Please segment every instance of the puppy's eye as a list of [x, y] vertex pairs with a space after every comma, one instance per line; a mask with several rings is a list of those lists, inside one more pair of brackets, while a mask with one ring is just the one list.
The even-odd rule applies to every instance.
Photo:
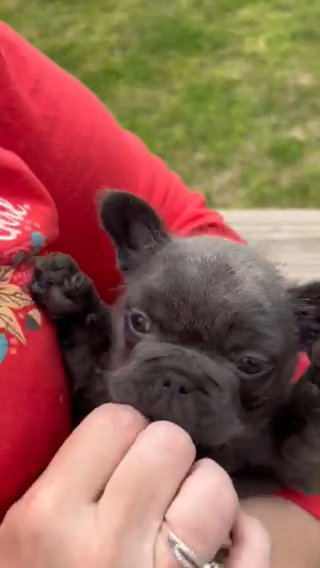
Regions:
[[127, 323], [129, 330], [136, 335], [141, 335], [150, 333], [151, 329], [151, 322], [148, 317], [144, 313], [137, 310], [129, 310], [126, 315]]
[[254, 376], [262, 374], [268, 371], [271, 367], [271, 363], [269, 359], [263, 355], [259, 353], [247, 352], [239, 354], [236, 358], [235, 363], [237, 367], [240, 372], [246, 375]]

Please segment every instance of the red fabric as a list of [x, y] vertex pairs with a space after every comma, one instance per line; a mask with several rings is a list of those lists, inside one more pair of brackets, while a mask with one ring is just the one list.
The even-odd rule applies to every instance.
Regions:
[[300, 353], [300, 354], [294, 375], [292, 378], [292, 383], [296, 383], [302, 376], [307, 370], [310, 364], [310, 361], [306, 353]]
[[282, 498], [291, 501], [318, 519], [320, 519], [320, 495], [307, 495], [296, 491], [283, 489], [282, 491], [279, 491], [277, 495]]
[[22, 495], [36, 477], [45, 467], [70, 430], [68, 394], [64, 380], [63, 370], [53, 328], [37, 310], [24, 287], [30, 279], [30, 266], [23, 261], [15, 268], [15, 260], [28, 251], [37, 252], [45, 243], [56, 238], [58, 230], [55, 206], [49, 194], [18, 156], [0, 147], [0, 428], [0, 519], [17, 497]]
[[[128, 190], [146, 199], [160, 214], [171, 231], [178, 234], [205, 233], [239, 241], [240, 237], [228, 227], [217, 213], [206, 209], [204, 199], [199, 193], [190, 193], [180, 180], [132, 134], [120, 128], [112, 116], [87, 89], [31, 46], [7, 26], [0, 23], [0, 199], [0, 260], [0, 285], [6, 290], [0, 299], [0, 514], [22, 493], [45, 466], [70, 430], [68, 400], [60, 358], [51, 326], [32, 304], [23, 287], [30, 274], [25, 264], [12, 268], [20, 251], [39, 250], [42, 246], [71, 254], [94, 280], [102, 296], [109, 301], [114, 299], [114, 291], [120, 280], [111, 243], [97, 225], [95, 202], [97, 190], [104, 187]], [[310, 508], [301, 498], [301, 505], [320, 517], [320, 506], [315, 498]], [[9, 311], [1, 322], [1, 309], [9, 307]]]

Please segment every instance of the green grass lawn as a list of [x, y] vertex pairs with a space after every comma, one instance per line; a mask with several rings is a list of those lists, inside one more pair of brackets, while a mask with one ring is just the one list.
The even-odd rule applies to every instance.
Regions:
[[320, 0], [0, 0], [0, 16], [65, 68], [76, 75], [97, 93], [126, 127], [134, 131], [192, 186], [204, 191], [213, 205], [221, 207], [249, 206], [308, 207], [320, 205]]

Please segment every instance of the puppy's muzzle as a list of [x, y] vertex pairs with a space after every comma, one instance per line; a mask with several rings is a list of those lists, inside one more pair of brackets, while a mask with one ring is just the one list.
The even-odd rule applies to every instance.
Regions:
[[[163, 342], [159, 343], [151, 340], [144, 340], [137, 344], [124, 364], [115, 369], [111, 379], [112, 384], [128, 380], [127, 372], [131, 374], [131, 380], [145, 381], [151, 379], [157, 380], [158, 387], [177, 395], [187, 394], [198, 391], [209, 395], [219, 390], [234, 390], [236, 383], [234, 375], [226, 365], [221, 362], [210, 359], [202, 352], [172, 344]], [[136, 376], [138, 370], [140, 377]]]
[[117, 403], [128, 404], [136, 408], [151, 420], [169, 420], [179, 425], [188, 431], [196, 442], [204, 444], [222, 443], [240, 428], [238, 385], [235, 375], [225, 363], [212, 360], [203, 353], [168, 343], [157, 343], [149, 339], [139, 343], [132, 351], [128, 360], [109, 375], [109, 387], [112, 400]]

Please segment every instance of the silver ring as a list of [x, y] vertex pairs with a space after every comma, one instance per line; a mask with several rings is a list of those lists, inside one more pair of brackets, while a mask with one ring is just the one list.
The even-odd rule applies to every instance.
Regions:
[[213, 561], [203, 563], [203, 564], [197, 561], [196, 555], [192, 549], [191, 549], [172, 532], [170, 531], [168, 534], [168, 540], [169, 546], [175, 558], [178, 562], [183, 568], [223, 568], [223, 566]]

